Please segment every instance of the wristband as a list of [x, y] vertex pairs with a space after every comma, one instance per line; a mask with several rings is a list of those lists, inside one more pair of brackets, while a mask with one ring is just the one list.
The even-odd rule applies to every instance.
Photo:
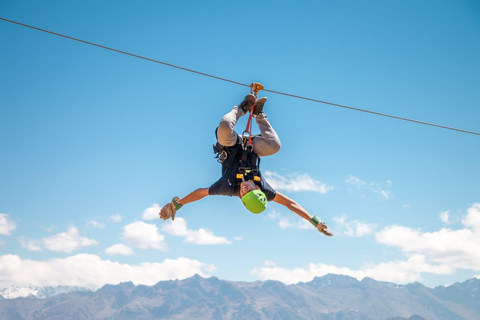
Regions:
[[320, 222], [319, 218], [318, 218], [315, 214], [312, 219], [311, 218], [310, 223], [316, 227], [317, 227], [317, 226]]
[[172, 200], [172, 202], [175, 208], [175, 210], [179, 210], [183, 205], [179, 203], [178, 203], [177, 199], [179, 199], [178, 197], [174, 197]]

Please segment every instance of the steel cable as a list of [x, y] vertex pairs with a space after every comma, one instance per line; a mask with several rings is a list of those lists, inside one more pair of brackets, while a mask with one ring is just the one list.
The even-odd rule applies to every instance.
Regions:
[[[250, 87], [250, 85], [202, 72], [153, 59], [124, 51], [101, 45], [80, 39], [43, 29], [0, 17], [0, 20], [50, 34], [65, 38], [104, 49], [127, 55], [171, 67], [182, 70], [223, 81], [247, 87]], [[349, 106], [320, 100], [306, 97], [268, 89], [264, 89], [263, 91], [309, 101], [328, 105], [347, 109], [396, 119], [445, 129], [471, 134], [480, 136], [480, 132], [471, 131], [437, 124], [403, 117], [373, 111]]]

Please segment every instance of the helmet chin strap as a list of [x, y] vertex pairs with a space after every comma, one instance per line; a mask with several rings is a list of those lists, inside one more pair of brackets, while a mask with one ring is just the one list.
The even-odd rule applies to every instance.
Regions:
[[[253, 183], [254, 187], [253, 189], [248, 191], [249, 192], [245, 192], [245, 194], [246, 194], [252, 191], [258, 189], [256, 190], [260, 190], [260, 188]], [[251, 180], [245, 181], [245, 179], [243, 175], [242, 178], [242, 182], [246, 182], [250, 181], [254, 182]]]

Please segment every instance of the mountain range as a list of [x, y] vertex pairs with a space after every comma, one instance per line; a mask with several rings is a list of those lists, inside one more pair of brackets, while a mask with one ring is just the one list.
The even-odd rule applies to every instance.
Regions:
[[55, 287], [45, 286], [46, 287], [30, 286], [23, 287], [17, 286], [12, 286], [0, 290], [0, 300], [3, 296], [4, 299], [12, 299], [22, 297], [33, 297], [41, 299], [49, 298], [62, 293], [66, 293], [78, 291], [94, 291], [89, 289], [80, 287], [68, 286], [59, 286]]
[[203, 278], [197, 275], [184, 280], [162, 281], [153, 286], [135, 285], [130, 282], [117, 285], [106, 285], [96, 291], [82, 289], [58, 294], [40, 299], [34, 296], [0, 300], [0, 319], [175, 319], [309, 319], [332, 320], [433, 320], [480, 319], [480, 280], [475, 278], [446, 287], [428, 288], [419, 283], [404, 285], [376, 281], [370, 278], [365, 278], [361, 281], [347, 276], [331, 274], [315, 278], [310, 282], [287, 285], [277, 281], [238, 282], [221, 280], [215, 277]]

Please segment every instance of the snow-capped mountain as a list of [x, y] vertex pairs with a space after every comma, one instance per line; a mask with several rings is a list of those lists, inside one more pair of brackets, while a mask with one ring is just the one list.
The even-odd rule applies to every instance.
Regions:
[[221, 280], [215, 277], [203, 278], [197, 275], [184, 280], [162, 281], [153, 286], [135, 285], [131, 282], [114, 285], [106, 285], [96, 291], [72, 292], [43, 299], [32, 298], [0, 299], [0, 319], [40, 319], [44, 320], [73, 319], [114, 319], [119, 320], [146, 319], [305, 319], [330, 320], [334, 319], [353, 320], [480, 320], [480, 280], [475, 278], [446, 287], [429, 288], [417, 282], [412, 284], [402, 285], [365, 278], [361, 281], [347, 276], [329, 274], [322, 277], [318, 277], [309, 282], [287, 285], [277, 281], [238, 282]]
[[58, 295], [62, 293], [68, 293], [76, 291], [91, 291], [90, 289], [79, 287], [68, 286], [48, 287], [42, 287], [30, 286], [22, 287], [16, 286], [13, 286], [0, 290], [0, 295], [5, 299], [12, 299], [22, 297], [35, 297], [41, 299], [49, 298]]

